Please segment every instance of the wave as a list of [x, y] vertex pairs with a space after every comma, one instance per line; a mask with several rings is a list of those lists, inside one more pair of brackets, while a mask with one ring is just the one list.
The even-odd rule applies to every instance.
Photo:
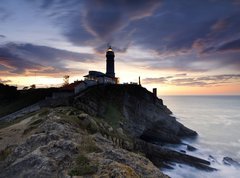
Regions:
[[[187, 144], [177, 145], [168, 145], [164, 146], [167, 147], [177, 151], [183, 151], [190, 155], [205, 159], [211, 162], [211, 167], [218, 169], [216, 170], [218, 171], [209, 172], [201, 170], [198, 169], [187, 165], [177, 163], [172, 165], [171, 166], [175, 169], [163, 169], [162, 171], [166, 174], [172, 178], [213, 178], [211, 177], [220, 178], [239, 178], [240, 174], [240, 166], [229, 164], [224, 163], [223, 158], [229, 155], [222, 155], [220, 151], [218, 150], [212, 150], [208, 148], [203, 148], [197, 147], [199, 148], [195, 151], [188, 151], [186, 145], [190, 143], [185, 143]], [[238, 160], [239, 153], [240, 152], [236, 153], [237, 158], [233, 158], [234, 160]]]

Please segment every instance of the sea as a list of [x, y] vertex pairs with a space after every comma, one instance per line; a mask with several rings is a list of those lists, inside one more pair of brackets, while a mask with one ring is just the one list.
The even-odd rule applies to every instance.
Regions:
[[[169, 169], [163, 170], [163, 172], [173, 178], [240, 178], [240, 167], [226, 164], [222, 161], [224, 157], [230, 157], [240, 163], [240, 96], [162, 96], [164, 104], [171, 110], [178, 121], [185, 125], [185, 126], [194, 130], [198, 133], [198, 137], [194, 139], [184, 139], [183, 142], [193, 146], [198, 149], [195, 151], [186, 151], [188, 154], [202, 158], [210, 161], [212, 167], [218, 169], [218, 171], [208, 172], [204, 171], [182, 164], [175, 164], [173, 169]], [[177, 150], [186, 150], [185, 145], [176, 146], [170, 145], [171, 148]]]

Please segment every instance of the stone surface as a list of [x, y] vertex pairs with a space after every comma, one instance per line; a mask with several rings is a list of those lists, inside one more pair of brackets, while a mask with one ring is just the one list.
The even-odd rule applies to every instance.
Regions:
[[229, 157], [224, 157], [223, 159], [223, 163], [227, 165], [231, 165], [236, 167], [240, 167], [240, 163], [233, 159]]
[[[26, 129], [34, 122], [32, 119], [38, 117], [44, 118], [44, 121], [26, 134], [22, 134], [23, 140], [12, 148], [12, 149], [10, 154], [2, 161], [0, 161], [0, 178], [31, 177], [42, 177], [46, 178], [51, 177], [70, 177], [68, 174], [70, 170], [74, 167], [77, 158], [79, 154], [84, 154], [93, 162], [97, 165], [98, 171], [91, 176], [97, 177], [134, 177], [169, 177], [161, 173], [159, 169], [153, 165], [151, 161], [144, 157], [144, 155], [135, 154], [122, 148], [120, 143], [121, 139], [116, 136], [103, 137], [99, 132], [93, 135], [91, 135], [87, 130], [83, 130], [75, 123], [85, 124], [84, 120], [87, 118], [94, 121], [95, 124], [98, 125], [94, 118], [89, 117], [85, 117], [81, 120], [68, 108], [61, 107], [50, 110], [47, 116], [39, 116], [28, 118], [25, 121], [26, 127], [23, 128]], [[101, 127], [105, 128], [110, 128], [110, 126], [102, 121]], [[114, 130], [110, 132], [116, 133], [118, 132]], [[7, 142], [13, 145], [16, 143]]]
[[187, 150], [190, 151], [196, 151], [198, 149], [190, 145], [187, 145]]
[[[171, 167], [173, 162], [187, 164], [202, 169], [211, 171], [216, 169], [210, 167], [210, 162], [202, 159], [175, 151], [153, 144], [156, 140], [165, 143], [180, 143], [182, 137], [189, 136], [195, 136], [197, 133], [187, 128], [170, 115], [170, 110], [163, 104], [162, 100], [154, 97], [152, 93], [137, 85], [108, 85], [106, 86], [98, 85], [87, 90], [74, 98], [70, 107], [64, 107], [48, 108], [48, 112], [39, 112], [7, 128], [1, 129], [0, 134], [4, 137], [0, 140], [2, 161], [0, 161], [0, 177], [69, 177], [69, 173], [77, 175], [89, 176], [84, 174], [83, 170], [91, 169], [88, 164], [85, 164], [79, 160], [79, 155], [93, 165], [96, 171], [92, 172], [90, 176], [100, 177], [168, 177], [160, 171], [158, 167]], [[8, 130], [12, 135], [7, 134]]]
[[171, 143], [180, 143], [181, 138], [187, 136], [195, 136], [198, 134], [192, 130], [187, 128], [176, 120], [176, 118], [171, 116], [170, 110], [163, 104], [162, 100], [154, 97], [152, 93], [141, 87], [137, 85], [114, 85], [104, 86], [100, 86], [96, 86], [82, 94], [76, 97], [73, 103], [74, 106], [94, 116], [98, 115], [104, 118], [108, 117], [107, 113], [109, 104], [110, 105], [120, 112], [114, 115], [119, 118], [122, 118], [122, 120], [118, 120], [119, 126], [122, 125], [122, 128], [133, 137], [141, 138], [147, 141], [156, 142], [154, 141], [159, 141]]

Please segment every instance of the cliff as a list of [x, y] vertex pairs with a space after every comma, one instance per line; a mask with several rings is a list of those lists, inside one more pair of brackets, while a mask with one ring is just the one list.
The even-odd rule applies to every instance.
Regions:
[[82, 94], [80, 96], [76, 96], [74, 100], [73, 105], [77, 108], [81, 109], [94, 116], [98, 116], [103, 118], [111, 123], [115, 127], [121, 127], [129, 134], [133, 137], [140, 138], [144, 140], [153, 142], [155, 141], [173, 143], [180, 143], [181, 137], [188, 136], [194, 136], [198, 134], [194, 131], [187, 128], [170, 115], [171, 111], [164, 105], [162, 100], [156, 97], [150, 92], [144, 88], [138, 85], [110, 85], [108, 86], [100, 85], [92, 88], [86, 91]]
[[70, 177], [74, 176], [93, 177], [169, 177], [161, 172], [158, 167], [167, 166], [172, 162], [177, 162], [186, 164], [207, 170], [215, 170], [209, 166], [210, 162], [152, 144], [157, 141], [161, 143], [180, 143], [182, 137], [189, 136], [195, 136], [197, 133], [185, 127], [170, 115], [170, 110], [163, 104], [162, 100], [154, 97], [152, 93], [141, 87], [136, 85], [100, 85], [91, 88], [80, 94], [70, 99], [71, 105], [51, 108], [45, 108], [17, 119], [15, 122], [10, 123], [0, 130], [0, 177]]

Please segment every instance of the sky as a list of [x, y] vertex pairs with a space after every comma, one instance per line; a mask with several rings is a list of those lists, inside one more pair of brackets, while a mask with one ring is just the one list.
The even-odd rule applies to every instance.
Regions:
[[115, 53], [115, 72], [121, 83], [130, 82], [137, 82], [140, 75], [143, 86], [150, 90], [158, 87], [158, 95], [240, 95], [240, 0], [116, 0], [1, 0], [0, 5], [0, 82], [5, 84], [14, 85], [20, 88], [34, 84], [38, 87], [60, 86], [63, 82], [63, 75], [70, 75], [70, 82], [77, 80], [82, 80], [84, 75], [90, 70], [105, 71], [106, 62], [105, 53], [110, 43]]

